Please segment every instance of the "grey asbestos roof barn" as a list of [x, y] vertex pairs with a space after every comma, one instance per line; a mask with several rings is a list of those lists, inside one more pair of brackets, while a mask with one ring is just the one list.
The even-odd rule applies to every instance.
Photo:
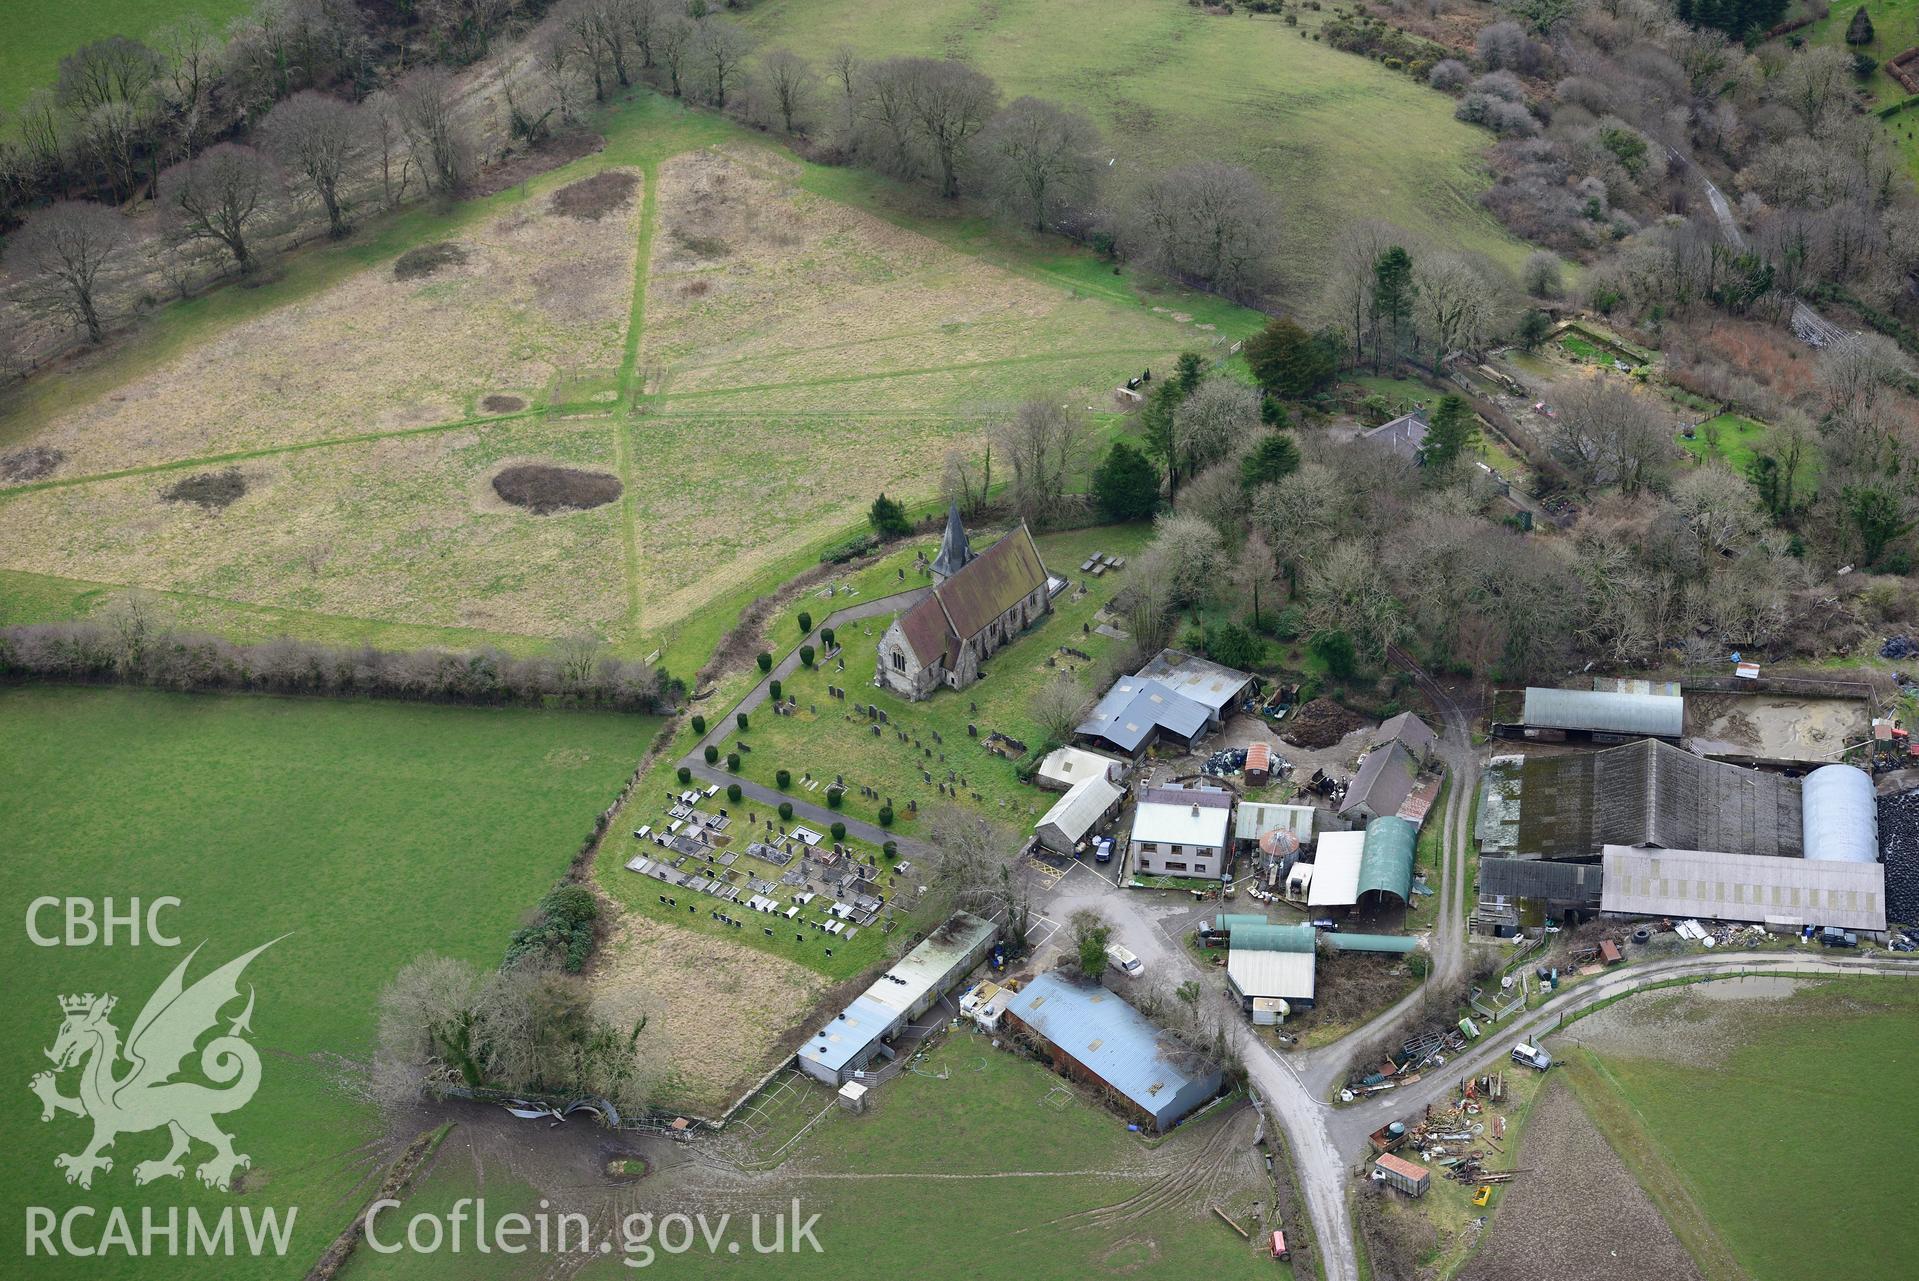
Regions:
[[1876, 863], [1770, 858], [1688, 849], [1645, 850], [1609, 845], [1603, 851], [1604, 882], [1602, 908], [1607, 914], [1684, 916], [1794, 927], [1806, 925], [1878, 932], [1886, 928], [1885, 867]]
[[1530, 687], [1525, 690], [1522, 720], [1526, 727], [1614, 734], [1633, 734], [1676, 739], [1683, 734], [1684, 697], [1650, 694]]
[[1076, 730], [1078, 735], [1103, 741], [1122, 753], [1136, 754], [1161, 730], [1189, 742], [1210, 724], [1209, 710], [1160, 682], [1135, 676], [1122, 678], [1103, 696]]
[[1803, 853], [1800, 783], [1783, 776], [1705, 760], [1657, 740], [1645, 740], [1601, 751], [1545, 757], [1528, 756], [1519, 771], [1519, 819], [1514, 847], [1518, 856], [1557, 859], [1592, 859], [1607, 845], [1719, 850], [1738, 854], [1797, 857]]

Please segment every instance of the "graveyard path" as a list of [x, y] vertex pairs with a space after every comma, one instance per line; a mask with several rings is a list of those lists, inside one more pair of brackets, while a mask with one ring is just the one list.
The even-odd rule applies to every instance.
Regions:
[[870, 618], [887, 616], [911, 607], [930, 593], [930, 587], [918, 587], [849, 606], [828, 616], [739, 700], [721, 715], [709, 717], [709, 731], [677, 762], [696, 777], [717, 785], [739, 784], [744, 795], [772, 809], [783, 802], [792, 804], [795, 816], [826, 831], [835, 822], [843, 822], [849, 835], [879, 846], [891, 839], [902, 854], [912, 858], [924, 857], [928, 848], [922, 843], [795, 796], [735, 776], [704, 760], [705, 747], [721, 748], [734, 731], [734, 716], [744, 713], [750, 715], [768, 701], [771, 682], [788, 678], [800, 667], [800, 645], [820, 646], [821, 631]]

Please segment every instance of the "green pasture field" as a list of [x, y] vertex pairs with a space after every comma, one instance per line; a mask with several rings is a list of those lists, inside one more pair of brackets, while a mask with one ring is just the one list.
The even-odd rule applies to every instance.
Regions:
[[[906, 813], [908, 799], [917, 801], [922, 815], [942, 802], [935, 785], [924, 782], [922, 769], [941, 782], [949, 769], [966, 778], [957, 802], [1024, 831], [1057, 798], [1017, 779], [1016, 763], [985, 750], [985, 737], [996, 731], [1038, 749], [1042, 736], [1029, 711], [1033, 695], [1062, 669], [1045, 665], [1050, 655], [1072, 670], [1085, 672], [1119, 642], [1090, 630], [1098, 610], [1124, 586], [1127, 570], [1085, 579], [1090, 591], [1078, 600], [1072, 587], [1055, 600], [1054, 613], [986, 661], [987, 677], [966, 690], [943, 690], [916, 704], [874, 686], [878, 641], [891, 620], [880, 616], [839, 632], [845, 671], [830, 660], [783, 681], [783, 695], [800, 703], [795, 716], [774, 716], [765, 707], [753, 716], [748, 732], [729, 739], [726, 751], [742, 738], [752, 747], [742, 758], [741, 776], [772, 787], [781, 768], [791, 773], [790, 795], [824, 804], [823, 793], [801, 789], [803, 774], [830, 781], [843, 773], [849, 786], [843, 812], [874, 822], [881, 804], [859, 795], [861, 784], [893, 798], [898, 830], [911, 834], [924, 824]], [[1097, 528], [1040, 536], [1037, 541], [1048, 570], [1077, 584], [1079, 564], [1095, 551], [1132, 557], [1151, 535], [1150, 525]], [[869, 719], [852, 713], [853, 703], [879, 705], [891, 721], [874, 736]], [[844, 702], [826, 694], [828, 684], [847, 690]], [[1091, 656], [1089, 661], [1062, 654], [1067, 647]], [[979, 728], [977, 740], [966, 733], [969, 722]]]
[[12, 0], [7, 9], [7, 38], [0, 41], [0, 113], [17, 108], [34, 89], [53, 85], [60, 60], [83, 43], [119, 34], [145, 38], [172, 22], [197, 13], [217, 29], [254, 7], [253, 0], [94, 0], [78, 5], [60, 0]]
[[[827, 1116], [750, 1185], [700, 1185], [699, 1164], [660, 1173], [618, 1192], [618, 1213], [733, 1212], [732, 1234], [747, 1240], [746, 1212], [782, 1212], [797, 1197], [803, 1218], [820, 1215], [814, 1231], [822, 1250], [763, 1257], [697, 1248], [652, 1263], [676, 1277], [733, 1277], [760, 1272], [791, 1281], [874, 1275], [1055, 1278], [1117, 1274], [1149, 1280], [1200, 1277], [1289, 1280], [1293, 1271], [1219, 1222], [1213, 1203], [1244, 1225], [1255, 1201], [1272, 1206], [1272, 1187], [1245, 1148], [1199, 1156], [1220, 1125], [1246, 1125], [1244, 1113], [1208, 1112], [1155, 1143], [1128, 1132], [1124, 1120], [1036, 1063], [991, 1046], [985, 1036], [955, 1033], [907, 1072], [875, 1088], [864, 1116], [834, 1108], [826, 1086], [799, 1083], [803, 1097], [766, 1129], [755, 1150], [770, 1156], [821, 1108]], [[535, 1193], [510, 1174], [487, 1168], [477, 1189], [473, 1165], [460, 1159], [457, 1129], [399, 1218], [419, 1210], [445, 1211], [458, 1196], [484, 1191], [490, 1215], [529, 1208]], [[552, 1258], [452, 1257], [375, 1256], [363, 1248], [343, 1275], [351, 1281], [385, 1278], [527, 1278], [547, 1275]], [[597, 1281], [642, 1274], [613, 1254], [587, 1261], [578, 1275]], [[1194, 1162], [1239, 1164], [1182, 1195], [1175, 1186]], [[592, 1216], [618, 1240], [611, 1205]], [[1151, 1209], [1130, 1210], [1120, 1204], [1149, 1193]]]
[[[0, 1175], [0, 1202], [17, 1229], [25, 1205], [188, 1203], [210, 1209], [228, 1201], [194, 1182], [134, 1187], [132, 1165], [164, 1152], [164, 1134], [125, 1134], [111, 1152], [116, 1164], [86, 1194], [66, 1185], [52, 1158], [82, 1146], [89, 1127], [70, 1115], [44, 1126], [25, 1087], [60, 1025], [59, 995], [112, 991], [123, 1035], [149, 995], [192, 947], [204, 943], [190, 979], [284, 933], [245, 973], [258, 996], [252, 1024], [266, 1069], [257, 1099], [226, 1124], [253, 1161], [246, 1204], [300, 1207], [287, 1258], [222, 1261], [223, 1278], [299, 1278], [346, 1219], [356, 1185], [390, 1158], [377, 1114], [345, 1093], [335, 1059], [362, 1063], [370, 1047], [375, 996], [405, 962], [428, 951], [496, 965], [511, 932], [563, 871], [597, 810], [615, 793], [658, 722], [651, 718], [65, 688], [0, 689], [0, 832], [5, 833], [5, 966], [17, 998], [7, 1004], [5, 1074], [20, 1094], [5, 1114], [6, 1172]], [[58, 949], [35, 947], [23, 927], [29, 901], [41, 895], [183, 900], [161, 922], [183, 941], [179, 950], [146, 945]], [[36, 1277], [199, 1277], [204, 1261], [34, 1260]]]
[[1452, 100], [1403, 74], [1315, 42], [1308, 32], [1246, 11], [1223, 17], [1162, 0], [1014, 0], [983, 7], [962, 0], [868, 3], [857, 0], [776, 0], [752, 10], [745, 19], [767, 46], [788, 46], [820, 63], [843, 41], [865, 56], [918, 55], [958, 57], [994, 78], [1007, 99], [1026, 94], [1055, 99], [1088, 112], [1104, 130], [1120, 183], [1180, 159], [1210, 159], [1249, 166], [1280, 192], [1285, 225], [1279, 246], [1283, 293], [1296, 305], [1310, 305], [1324, 276], [1327, 251], [1342, 226], [1358, 215], [1385, 219], [1432, 243], [1484, 252], [1517, 269], [1526, 247], [1502, 231], [1477, 201], [1488, 180], [1483, 160], [1490, 136], [1452, 118]]
[[[1712, 1068], [1663, 1060], [1651, 1041], [1644, 1056], [1574, 1047], [1574, 1083], [1615, 1146], [1649, 1147], [1644, 1161], [1626, 1147], [1620, 1151], [1695, 1254], [1701, 1233], [1688, 1234], [1687, 1222], [1701, 1219], [1753, 1281], [1780, 1281], [1824, 1272], [1865, 1276], [1919, 1252], [1919, 1219], [1910, 1213], [1909, 1187], [1885, 1176], [1881, 1158], [1919, 1108], [1919, 1080], [1895, 1067], [1910, 1050], [1919, 1020], [1919, 984], [1897, 978], [1818, 979], [1782, 1000], [1742, 1003], [1737, 1021], [1719, 1015], [1699, 1031], [1714, 1041], [1731, 1036]], [[1681, 1002], [1686, 998], [1664, 993], [1630, 1003]]]

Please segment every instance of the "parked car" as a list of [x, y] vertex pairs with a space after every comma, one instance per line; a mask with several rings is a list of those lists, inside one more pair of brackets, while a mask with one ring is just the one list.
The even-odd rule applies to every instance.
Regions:
[[1123, 946], [1109, 945], [1106, 950], [1109, 968], [1129, 977], [1137, 979], [1143, 972], [1143, 963], [1139, 957]]
[[1095, 844], [1095, 862], [1101, 864], [1109, 863], [1112, 859], [1114, 851], [1114, 844], [1111, 837], [1099, 837]]
[[1856, 933], [1839, 929], [1835, 927], [1824, 927], [1818, 937], [1820, 944], [1829, 947], [1853, 948], [1859, 946]]

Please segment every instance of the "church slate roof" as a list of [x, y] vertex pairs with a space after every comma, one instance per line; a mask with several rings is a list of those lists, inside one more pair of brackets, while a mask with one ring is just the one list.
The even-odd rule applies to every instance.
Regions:
[[929, 595], [901, 617], [900, 624], [909, 646], [924, 665], [942, 660], [950, 665], [957, 658], [961, 642], [974, 636], [1035, 591], [1044, 589], [1049, 579], [1029, 530], [1022, 524], [965, 564], [957, 574], [936, 586]]

